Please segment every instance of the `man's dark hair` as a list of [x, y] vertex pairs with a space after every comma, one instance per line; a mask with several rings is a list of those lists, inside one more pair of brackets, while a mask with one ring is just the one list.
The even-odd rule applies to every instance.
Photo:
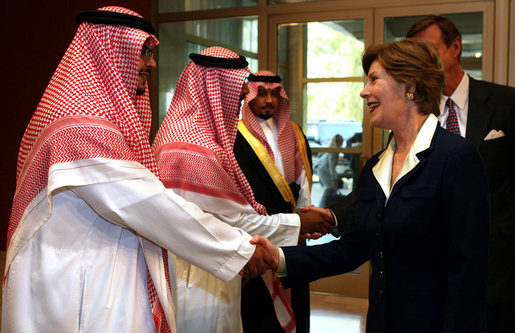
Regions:
[[[451, 20], [446, 17], [439, 15], [432, 15], [421, 19], [412, 25], [407, 34], [406, 37], [413, 37], [430, 26], [434, 24], [438, 26], [441, 32], [442, 39], [446, 46], [449, 47], [456, 37], [459, 37], [461, 42], [461, 35], [457, 27]], [[461, 60], [461, 50], [458, 56], [458, 60]]]

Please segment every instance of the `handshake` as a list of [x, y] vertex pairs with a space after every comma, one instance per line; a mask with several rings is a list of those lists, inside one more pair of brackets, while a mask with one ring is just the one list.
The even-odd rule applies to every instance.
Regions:
[[[279, 263], [279, 249], [275, 246], [265, 237], [256, 235], [249, 241], [256, 246], [255, 252], [239, 274], [246, 278], [252, 278], [262, 274], [267, 270], [277, 271]], [[299, 244], [304, 244], [306, 239], [318, 239], [323, 235], [331, 232], [332, 227], [336, 224], [332, 212], [328, 209], [311, 206], [302, 208], [298, 213], [301, 223], [299, 239]]]

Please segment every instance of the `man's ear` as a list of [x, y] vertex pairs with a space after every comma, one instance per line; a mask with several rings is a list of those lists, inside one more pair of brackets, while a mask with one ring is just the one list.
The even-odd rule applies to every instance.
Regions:
[[451, 43], [450, 47], [449, 47], [452, 51], [454, 57], [457, 58], [460, 53], [462, 49], [462, 44], [461, 37], [457, 36]]

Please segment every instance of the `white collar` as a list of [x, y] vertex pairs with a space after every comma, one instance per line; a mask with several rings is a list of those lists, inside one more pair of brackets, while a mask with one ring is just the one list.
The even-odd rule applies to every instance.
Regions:
[[268, 119], [264, 119], [256, 116], [256, 118], [261, 126], [268, 126], [270, 129], [274, 129], [274, 118], [272, 117]]
[[457, 87], [451, 96], [442, 95], [441, 103], [443, 103], [440, 109], [442, 110], [448, 98], [451, 98], [456, 105], [458, 106], [459, 110], [463, 110], [467, 102], [469, 89], [469, 77], [467, 73], [464, 73], [462, 79]]
[[[396, 182], [414, 168], [419, 162], [417, 154], [429, 148], [438, 124], [438, 119], [434, 114], [430, 114], [420, 129], [412, 146], [395, 181]], [[388, 201], [391, 192], [390, 191], [391, 174], [393, 165], [393, 158], [396, 147], [396, 143], [393, 137], [389, 145], [379, 157], [379, 161], [372, 169], [374, 175], [381, 187]]]

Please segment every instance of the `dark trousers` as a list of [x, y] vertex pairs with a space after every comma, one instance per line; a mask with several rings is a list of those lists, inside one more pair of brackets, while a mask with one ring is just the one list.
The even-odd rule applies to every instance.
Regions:
[[489, 304], [486, 305], [488, 333], [508, 333], [515, 332], [515, 300], [511, 300], [513, 301], [503, 303]]
[[[284, 332], [277, 319], [272, 299], [267, 287], [261, 277], [259, 277], [249, 280], [242, 290], [241, 312], [243, 329], [243, 333], [282, 333]], [[301, 333], [309, 333], [309, 318], [310, 314], [309, 299], [309, 284], [303, 286], [295, 287], [291, 289], [292, 301], [292, 306], [296, 320], [296, 332]]]

